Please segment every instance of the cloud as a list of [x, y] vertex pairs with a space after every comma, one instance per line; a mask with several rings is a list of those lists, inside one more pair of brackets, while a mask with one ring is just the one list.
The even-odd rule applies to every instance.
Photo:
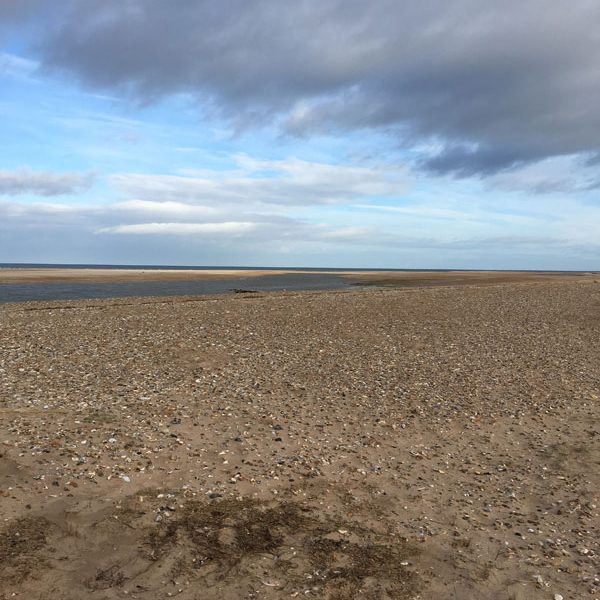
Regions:
[[233, 235], [248, 232], [256, 228], [257, 223], [241, 222], [235, 222], [200, 223], [186, 223], [172, 222], [150, 223], [143, 223], [128, 225], [121, 225], [100, 229], [97, 233], [132, 234], [138, 235], [151, 234], [183, 235], [198, 234], [222, 234]]
[[6, 262], [73, 262], [107, 264], [195, 264], [199, 265], [348, 266], [414, 268], [500, 268], [593, 269], [600, 258], [600, 245], [597, 238], [598, 209], [570, 204], [554, 208], [563, 220], [541, 229], [539, 235], [523, 234], [497, 235], [480, 225], [473, 232], [430, 228], [425, 224], [413, 227], [386, 214], [376, 221], [364, 213], [357, 222], [325, 222], [316, 219], [284, 217], [280, 215], [224, 209], [213, 215], [190, 214], [176, 217], [176, 213], [153, 212], [148, 204], [135, 211], [135, 203], [128, 209], [123, 209], [123, 202], [98, 206], [23, 202], [0, 200], [0, 252]]
[[0, 3], [0, 25], [18, 21], [25, 17], [29, 16], [33, 11], [35, 9], [42, 5], [42, 0], [3, 0]]
[[112, 175], [110, 182], [124, 194], [144, 200], [196, 204], [203, 204], [211, 206], [260, 204], [294, 206], [337, 204], [372, 196], [392, 198], [402, 193], [405, 187], [402, 170], [327, 164], [293, 159], [264, 161], [240, 155], [235, 158], [237, 168], [229, 170], [186, 171], [180, 175], [155, 175], [132, 173]]
[[120, 202], [114, 204], [115, 210], [137, 214], [151, 214], [155, 215], [168, 216], [172, 218], [185, 219], [192, 217], [217, 215], [219, 211], [216, 207], [191, 205], [180, 202], [172, 201], [154, 201], [133, 199]]
[[181, 0], [175, 8], [162, 0], [96, 0], [75, 4], [38, 45], [44, 68], [76, 76], [85, 86], [126, 95], [145, 104], [173, 94], [186, 94], [206, 109], [242, 127], [278, 123], [285, 131], [297, 135], [368, 128], [391, 132], [405, 148], [434, 142], [440, 151], [420, 158], [421, 167], [436, 172], [466, 176], [491, 173], [553, 156], [598, 152], [600, 124], [600, 38], [597, 34], [600, 4], [592, 0], [573, 0], [567, 4], [542, 0], [508, 0], [501, 2], [423, 0], [409, 3], [392, 0], [308, 0], [293, 3], [270, 0], [215, 2], [208, 0]]
[[568, 156], [547, 159], [531, 165], [525, 165], [512, 171], [495, 174], [488, 179], [487, 184], [492, 188], [513, 192], [524, 192], [538, 195], [583, 193], [600, 188], [600, 175], [596, 166], [576, 156]]
[[23, 204], [16, 202], [11, 202], [0, 199], [0, 214], [7, 218], [10, 217], [28, 217], [33, 214], [40, 215], [61, 215], [72, 213], [74, 209], [70, 206], [58, 203], [40, 202]]
[[52, 196], [76, 194], [88, 189], [92, 184], [94, 177], [91, 173], [57, 172], [34, 171], [30, 169], [20, 169], [18, 170], [0, 170], [0, 194], [8, 195], [31, 194], [46, 196]]
[[474, 203], [465, 209], [450, 208], [445, 206], [417, 205], [394, 206], [377, 204], [357, 204], [352, 207], [364, 210], [385, 212], [415, 218], [427, 222], [433, 220], [454, 222], [459, 224], [474, 223], [483, 225], [493, 223], [501, 223], [511, 225], [519, 224], [533, 227], [541, 221], [540, 214], [535, 218], [512, 213], [500, 212], [496, 209], [489, 207], [485, 209], [478, 207]]
[[39, 68], [39, 64], [35, 61], [12, 54], [4, 52], [0, 52], [0, 76], [7, 76], [19, 78], [27, 78], [35, 71]]

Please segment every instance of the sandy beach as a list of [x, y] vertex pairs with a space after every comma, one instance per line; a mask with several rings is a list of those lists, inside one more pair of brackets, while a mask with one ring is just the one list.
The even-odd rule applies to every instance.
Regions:
[[[246, 294], [224, 297], [190, 297], [11, 304], [0, 306], [0, 598], [75, 599], [219, 599], [260, 598], [525, 600], [600, 598], [600, 433], [600, 284], [598, 276], [533, 274], [364, 274], [382, 285], [346, 291]], [[0, 281], [16, 276], [0, 270]]]
[[220, 269], [100, 268], [63, 268], [59, 267], [29, 268], [6, 268], [0, 268], [0, 284], [83, 282], [100, 283], [142, 281], [171, 281], [225, 279], [245, 277], [259, 277], [270, 275], [313, 273], [339, 275], [370, 284], [393, 285], [393, 286], [456, 285], [476, 283], [505, 283], [527, 281], [544, 281], [560, 279], [577, 279], [595, 275], [587, 273], [507, 271], [399, 271], [333, 270], [245, 269], [236, 269], [226, 268]]

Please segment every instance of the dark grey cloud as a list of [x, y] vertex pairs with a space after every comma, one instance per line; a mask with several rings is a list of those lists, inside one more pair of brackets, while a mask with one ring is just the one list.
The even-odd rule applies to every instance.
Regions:
[[589, 156], [588, 157], [586, 161], [586, 166], [595, 166], [600, 165], [600, 151], [598, 151]]
[[44, 0], [0, 0], [0, 43], [4, 42], [7, 32], [10, 41], [11, 33], [15, 33], [14, 39], [19, 40], [29, 34], [33, 39], [37, 39], [46, 32], [50, 26], [56, 25], [66, 16], [75, 0], [62, 0], [50, 3]]
[[399, 2], [395, 0], [304, 0], [292, 3], [275, 0], [179, 0], [176, 4], [159, 0], [92, 0], [76, 3], [40, 47], [45, 67], [76, 75], [87, 87], [125, 92], [140, 103], [152, 102], [170, 94], [188, 93], [205, 107], [241, 126], [278, 122], [286, 131], [299, 135], [362, 128], [380, 128], [393, 133], [406, 146], [430, 144], [433, 149], [421, 164], [430, 170], [466, 175], [487, 173], [552, 156], [598, 151], [600, 135], [600, 38], [597, 34], [600, 6], [596, 0], [573, 0], [568, 3], [543, 0], [508, 0], [501, 2], [474, 0]]
[[91, 186], [94, 178], [92, 174], [67, 172], [49, 172], [35, 171], [28, 169], [20, 169], [18, 170], [0, 170], [0, 194], [5, 195], [32, 194], [46, 196], [55, 196], [80, 193]]
[[3, 0], [0, 3], [0, 25], [16, 21], [26, 16], [30, 15], [33, 10], [41, 5], [41, 0]]

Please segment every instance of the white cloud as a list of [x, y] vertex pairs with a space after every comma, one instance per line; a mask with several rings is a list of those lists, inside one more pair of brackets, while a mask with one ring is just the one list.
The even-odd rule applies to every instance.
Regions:
[[396, 197], [404, 191], [403, 174], [399, 169], [326, 164], [295, 159], [272, 161], [256, 160], [244, 155], [235, 156], [236, 169], [226, 170], [188, 170], [179, 175], [154, 175], [131, 173], [115, 175], [110, 178], [112, 184], [126, 194], [143, 200], [184, 202], [192, 204], [235, 205], [252, 203], [259, 204], [294, 206], [340, 204], [374, 196], [390, 198]]
[[133, 199], [120, 202], [114, 204], [114, 208], [121, 211], [125, 211], [135, 213], [161, 215], [168, 215], [172, 217], [179, 217], [179, 218], [216, 215], [219, 212], [217, 208], [209, 206], [193, 205], [172, 201], [166, 201], [162, 202], [146, 200]]
[[0, 200], [0, 214], [6, 218], [12, 217], [14, 218], [23, 217], [27, 217], [33, 214], [42, 215], [64, 215], [68, 213], [72, 213], [75, 209], [71, 206], [63, 204], [46, 202], [27, 203], [9, 202], [4, 200]]
[[489, 188], [512, 192], [523, 192], [543, 195], [585, 192], [593, 189], [600, 188], [600, 176], [597, 166], [586, 165], [579, 156], [570, 155], [551, 158], [508, 171], [499, 173], [488, 178], [486, 182]]
[[[397, 266], [452, 266], [453, 257], [477, 268], [479, 255], [494, 254], [498, 261], [485, 263], [493, 267], [525, 265], [574, 265], [584, 256], [590, 265], [599, 250], [597, 224], [600, 220], [600, 208], [580, 197], [532, 195], [525, 206], [519, 193], [495, 193], [476, 200], [471, 192], [468, 198], [448, 178], [423, 187], [417, 180], [413, 191], [402, 198], [405, 169], [328, 164], [298, 160], [257, 160], [244, 155], [235, 157], [234, 167], [227, 170], [186, 170], [173, 175], [134, 173], [109, 176], [121, 199], [99, 203], [52, 199], [47, 202], [0, 198], [0, 249], [8, 258], [22, 242], [21, 255], [39, 247], [38, 256], [51, 255], [52, 248], [63, 248], [66, 255], [76, 239], [80, 248], [94, 247], [107, 259], [123, 251], [123, 256], [154, 256], [154, 261], [195, 262], [185, 258], [193, 247], [201, 264], [206, 256], [222, 256], [221, 264], [266, 264], [279, 255], [351, 257], [358, 264], [369, 264], [363, 257], [379, 257], [370, 264], [393, 265], [392, 256], [401, 261]], [[48, 195], [77, 182], [80, 175], [20, 171], [0, 171], [0, 184], [16, 193], [25, 189]], [[555, 256], [545, 262], [530, 262], [528, 256], [545, 256]], [[402, 262], [401, 256], [414, 256], [415, 263]], [[74, 179], [60, 179], [59, 175], [75, 175]], [[501, 262], [504, 256], [514, 258], [513, 262]], [[162, 259], [159, 250], [171, 257]]]
[[29, 79], [32, 74], [39, 68], [39, 63], [30, 59], [21, 57], [10, 53], [0, 52], [0, 76], [8, 76], [23, 79]]
[[[212, 216], [188, 216], [187, 220], [177, 221], [175, 216], [152, 212], [147, 204], [142, 212], [124, 210], [120, 204], [67, 206], [54, 203], [33, 203], [0, 200], [0, 251], [5, 261], [68, 262], [76, 249], [77, 260], [82, 262], [156, 264], [212, 264], [348, 266], [435, 268], [453, 267], [480, 268], [579, 268], [593, 269], [600, 256], [600, 245], [597, 240], [598, 209], [589, 208], [584, 215], [590, 226], [584, 228], [575, 216], [558, 221], [550, 229], [540, 229], [536, 235], [514, 233], [507, 228], [494, 231], [480, 226], [461, 233], [454, 229], [412, 226], [388, 213], [340, 213], [336, 218], [310, 219], [283, 217], [271, 214], [255, 214], [242, 211], [222, 211]], [[564, 208], [556, 206], [556, 214], [564, 214]]]
[[379, 244], [378, 232], [365, 227], [342, 227], [340, 228], [322, 228], [321, 231], [317, 232], [322, 239], [334, 242], [363, 242]]
[[483, 210], [479, 208], [474, 204], [467, 210], [457, 210], [452, 208], [423, 205], [393, 206], [389, 205], [367, 204], [359, 204], [353, 205], [353, 207], [366, 210], [393, 213], [406, 216], [419, 218], [425, 220], [433, 219], [436, 220], [445, 220], [465, 223], [469, 222], [478, 223], [489, 223], [493, 221], [512, 224], [534, 224], [536, 220], [531, 217], [514, 214], [509, 214], [497, 212], [492, 209]]
[[145, 223], [125, 225], [119, 225], [100, 229], [97, 233], [130, 234], [141, 235], [148, 234], [170, 234], [179, 235], [202, 234], [225, 234], [232, 235], [244, 233], [251, 231], [257, 227], [258, 223], [242, 222], [233, 222], [199, 223], [158, 222], [152, 223]]

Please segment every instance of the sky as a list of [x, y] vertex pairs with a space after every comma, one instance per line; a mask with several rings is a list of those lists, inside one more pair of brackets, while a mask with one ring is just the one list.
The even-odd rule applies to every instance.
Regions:
[[115, 264], [587, 270], [600, 270], [600, 3], [595, 0], [552, 2], [545, 0], [427, 0], [399, 2], [395, 0], [222, 0], [0, 0], [0, 262]]

